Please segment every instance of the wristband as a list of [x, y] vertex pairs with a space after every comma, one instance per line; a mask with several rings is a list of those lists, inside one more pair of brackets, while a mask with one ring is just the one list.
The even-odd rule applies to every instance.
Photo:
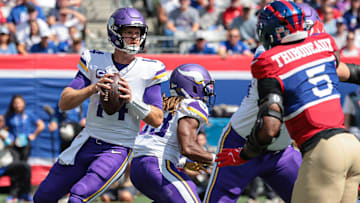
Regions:
[[138, 101], [134, 99], [132, 99], [128, 104], [129, 108], [133, 110], [139, 117], [142, 121], [151, 111], [151, 106], [141, 101]]
[[211, 152], [212, 156], [212, 163], [215, 163], [216, 158], [216, 154], [212, 153]]

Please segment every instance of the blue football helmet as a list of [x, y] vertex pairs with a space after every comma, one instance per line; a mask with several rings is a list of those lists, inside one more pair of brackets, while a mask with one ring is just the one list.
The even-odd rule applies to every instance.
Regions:
[[305, 20], [305, 15], [302, 9], [297, 6], [294, 2], [283, 0], [274, 1], [264, 7], [258, 15], [257, 32], [260, 41], [265, 48], [265, 49], [269, 49], [277, 45], [297, 41], [304, 39], [308, 36], [306, 29]]
[[190, 98], [199, 99], [206, 103], [210, 106], [214, 105], [215, 101], [214, 82], [209, 72], [205, 68], [200, 65], [196, 64], [184, 64], [177, 67], [172, 73], [170, 79], [170, 92], [172, 96], [182, 96], [186, 98]]
[[[133, 8], [119, 8], [111, 15], [108, 21], [107, 28], [108, 38], [111, 43], [115, 48], [128, 53], [134, 54], [144, 49], [147, 33], [148, 29], [146, 24], [144, 18], [139, 11]], [[140, 39], [140, 46], [126, 44], [121, 35], [122, 30], [127, 27], [136, 27], [140, 28], [141, 32]]]

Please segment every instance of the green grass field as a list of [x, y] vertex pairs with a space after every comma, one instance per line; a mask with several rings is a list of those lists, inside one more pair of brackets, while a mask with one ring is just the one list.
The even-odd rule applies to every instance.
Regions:
[[[133, 203], [151, 203], [152, 201], [150, 199], [143, 195], [137, 195]], [[246, 203], [247, 201], [247, 197], [245, 196], [241, 196], [237, 203]], [[0, 202], [5, 202], [5, 200], [7, 196], [6, 194], [0, 194]], [[261, 197], [260, 199], [260, 203], [263, 203], [265, 200], [265, 198]], [[95, 203], [100, 203], [103, 202], [99, 199], [93, 202]], [[59, 201], [59, 203], [66, 203], [67, 201], [65, 200], [63, 201]], [[122, 203], [120, 202], [111, 202], [114, 203]]]

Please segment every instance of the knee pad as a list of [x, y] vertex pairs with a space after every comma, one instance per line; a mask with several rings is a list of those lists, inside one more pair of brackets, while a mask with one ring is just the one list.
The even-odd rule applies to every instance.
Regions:
[[78, 195], [71, 194], [69, 198], [68, 203], [84, 203], [82, 199], [81, 198], [81, 197], [76, 196]]
[[84, 178], [78, 182], [72, 187], [70, 192], [71, 194], [71, 196], [73, 196], [84, 199], [93, 194], [93, 193], [97, 191], [97, 187], [95, 186], [98, 186], [100, 181], [102, 181], [100, 177], [97, 174], [93, 173], [89, 173], [91, 174], [87, 174], [85, 178]]

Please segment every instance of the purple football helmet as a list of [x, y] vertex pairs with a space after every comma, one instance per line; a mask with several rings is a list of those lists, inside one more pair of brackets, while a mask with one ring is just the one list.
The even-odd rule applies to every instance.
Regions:
[[[133, 8], [119, 8], [112, 14], [108, 21], [107, 28], [108, 38], [111, 43], [115, 48], [128, 53], [134, 54], [144, 49], [147, 32], [148, 28], [143, 17], [139, 11]], [[141, 32], [140, 39], [140, 46], [126, 44], [121, 35], [122, 30], [127, 27], [136, 27], [140, 28]]]
[[170, 91], [172, 96], [183, 96], [186, 98], [190, 98], [199, 99], [211, 106], [215, 103], [214, 81], [210, 75], [210, 74], [205, 68], [200, 65], [196, 64], [184, 64], [177, 67], [172, 73], [170, 79]]
[[309, 5], [305, 3], [296, 3], [297, 6], [303, 9], [303, 10], [305, 14], [305, 22], [307, 29], [308, 30], [312, 28], [312, 27], [315, 23], [317, 21], [321, 22], [320, 16], [319, 18], [317, 11], [314, 8]]

